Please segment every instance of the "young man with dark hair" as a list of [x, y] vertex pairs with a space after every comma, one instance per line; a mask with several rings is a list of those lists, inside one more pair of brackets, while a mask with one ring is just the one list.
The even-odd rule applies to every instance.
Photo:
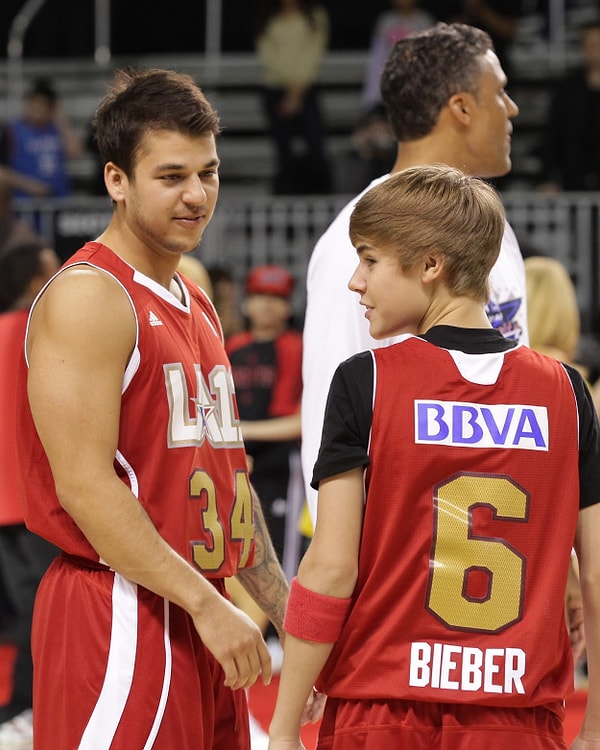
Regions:
[[29, 527], [63, 549], [39, 586], [33, 630], [34, 684], [34, 734], [36, 747], [178, 750], [250, 749], [245, 691], [258, 677], [270, 681], [270, 658], [258, 627], [226, 597], [225, 578], [236, 575], [279, 629], [288, 588], [264, 525], [259, 503], [249, 481], [230, 368], [214, 306], [202, 290], [176, 273], [181, 255], [196, 248], [213, 213], [219, 191], [218, 116], [192, 77], [169, 71], [120, 71], [95, 114], [95, 132], [104, 167], [104, 181], [114, 208], [110, 224], [96, 241], [89, 242], [69, 259], [32, 308], [26, 341], [21, 398], [25, 518]]

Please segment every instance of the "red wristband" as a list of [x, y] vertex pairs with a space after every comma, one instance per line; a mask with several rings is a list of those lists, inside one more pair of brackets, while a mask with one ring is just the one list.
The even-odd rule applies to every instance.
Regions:
[[296, 637], [305, 640], [323, 643], [333, 643], [338, 639], [351, 602], [351, 598], [341, 598], [320, 594], [305, 588], [299, 582], [294, 576], [291, 585], [284, 622], [285, 631]]

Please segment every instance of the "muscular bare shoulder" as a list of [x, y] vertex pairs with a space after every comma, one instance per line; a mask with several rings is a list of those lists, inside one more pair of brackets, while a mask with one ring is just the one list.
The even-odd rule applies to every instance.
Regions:
[[82, 264], [73, 266], [61, 272], [49, 285], [37, 302], [32, 313], [27, 342], [27, 352], [29, 359], [35, 356], [37, 348], [41, 346], [45, 349], [50, 344], [58, 357], [60, 352], [70, 351], [85, 356], [88, 362], [105, 362], [105, 357], [110, 357], [121, 363], [126, 362], [135, 346], [136, 332], [135, 316], [129, 298], [119, 283], [107, 273], [99, 269]]

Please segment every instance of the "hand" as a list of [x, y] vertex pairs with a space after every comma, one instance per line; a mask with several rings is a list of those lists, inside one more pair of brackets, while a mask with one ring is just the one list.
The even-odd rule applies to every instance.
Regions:
[[574, 608], [568, 607], [568, 613], [569, 621], [568, 623], [573, 662], [575, 666], [581, 661], [585, 653], [586, 646], [583, 619], [583, 612], [582, 608]]
[[326, 701], [326, 695], [319, 693], [314, 687], [309, 696], [301, 718], [301, 725], [309, 723], [315, 723], [322, 718]]
[[270, 655], [259, 628], [248, 615], [238, 609], [218, 593], [215, 598], [215, 603], [193, 618], [194, 624], [204, 644], [223, 668], [225, 675], [224, 685], [233, 689], [250, 688], [261, 674], [264, 685], [270, 684], [272, 673]]

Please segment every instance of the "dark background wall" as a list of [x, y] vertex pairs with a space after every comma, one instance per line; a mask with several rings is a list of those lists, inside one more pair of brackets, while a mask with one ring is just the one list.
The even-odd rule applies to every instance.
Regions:
[[[119, 0], [111, 2], [112, 52], [116, 55], [204, 51], [206, 0], [181, 0], [153, 3], [148, 0]], [[94, 36], [93, 32], [94, 0], [48, 0], [35, 17], [25, 37], [24, 53], [26, 57], [85, 56], [93, 54]], [[335, 50], [367, 49], [372, 28], [377, 15], [391, 6], [389, 0], [320, 0], [329, 12], [331, 23], [331, 48]], [[252, 35], [255, 0], [223, 0], [222, 47], [225, 52], [248, 51], [253, 50]], [[0, 0], [0, 57], [5, 57], [8, 33], [12, 19], [23, 5], [23, 0]], [[423, 0], [422, 6], [432, 11], [441, 20], [455, 10], [456, 0]]]

